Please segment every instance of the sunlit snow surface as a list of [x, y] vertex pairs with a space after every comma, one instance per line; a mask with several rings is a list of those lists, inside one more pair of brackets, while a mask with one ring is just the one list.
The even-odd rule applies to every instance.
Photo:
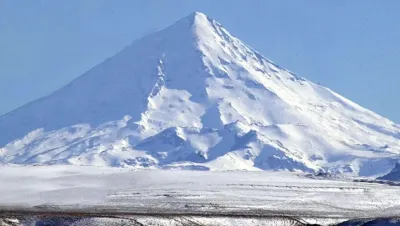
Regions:
[[349, 218], [396, 216], [400, 213], [400, 204], [399, 187], [376, 184], [356, 183], [346, 180], [309, 179], [303, 174], [284, 172], [252, 172], [230, 171], [220, 172], [198, 171], [184, 171], [136, 170], [117, 168], [69, 166], [5, 166], [0, 168], [0, 207], [8, 209], [19, 209], [23, 208], [36, 211], [51, 212], [57, 211], [62, 212], [74, 211], [114, 214], [136, 214], [140, 213], [161, 214], [240, 214], [240, 216], [292, 216], [296, 218], [322, 222], [343, 221]]
[[33, 102], [0, 117], [0, 162], [16, 164], [61, 164], [147, 168], [173, 168], [205, 170], [288, 170], [310, 172], [322, 170], [334, 173], [346, 173], [365, 176], [383, 175], [392, 169], [400, 153], [400, 127], [391, 121], [363, 108], [328, 89], [297, 76], [271, 62], [233, 36], [218, 23], [200, 13], [194, 13], [166, 29], [136, 41], [117, 54], [98, 65], [63, 88], [46, 97]]

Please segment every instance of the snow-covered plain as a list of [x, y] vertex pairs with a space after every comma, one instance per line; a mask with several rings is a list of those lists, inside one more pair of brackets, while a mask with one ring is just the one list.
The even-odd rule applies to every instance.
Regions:
[[60, 164], [169, 169], [173, 168], [207, 170], [286, 170], [310, 172], [323, 171], [365, 176], [382, 175], [390, 172], [400, 155], [400, 126], [350, 101], [329, 89], [313, 83], [273, 63], [233, 36], [217, 22], [200, 13], [194, 13], [166, 29], [140, 39], [51, 95], [33, 102], [0, 117], [0, 162], [25, 165], [34, 164], [54, 165]]
[[101, 214], [127, 215], [142, 214], [158, 215], [167, 214], [193, 214], [201, 218], [201, 214], [218, 215], [235, 215], [248, 217], [273, 216], [287, 216], [311, 222], [337, 222], [352, 218], [395, 216], [400, 214], [400, 204], [399, 187], [377, 184], [359, 183], [343, 180], [310, 179], [304, 175], [291, 172], [267, 172], [263, 171], [255, 172], [234, 171], [214, 172], [205, 171], [157, 170], [136, 170], [120, 168], [65, 166], [5, 166], [0, 168], [0, 205], [3, 209], [9, 209], [64, 213], [69, 212], [81, 212]]

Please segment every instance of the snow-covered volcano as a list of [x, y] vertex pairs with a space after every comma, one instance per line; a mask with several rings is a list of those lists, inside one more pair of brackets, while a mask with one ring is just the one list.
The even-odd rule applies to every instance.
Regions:
[[136, 41], [115, 55], [90, 70], [63, 88], [44, 98], [32, 102], [1, 117], [0, 122], [0, 162], [17, 164], [63, 164], [168, 168], [206, 169], [215, 170], [235, 169], [262, 170], [288, 170], [346, 172], [358, 175], [383, 174], [392, 168], [400, 152], [400, 126], [352, 102], [330, 90], [300, 77], [276, 65], [233, 36], [217, 22], [200, 13], [193, 13], [170, 27]]

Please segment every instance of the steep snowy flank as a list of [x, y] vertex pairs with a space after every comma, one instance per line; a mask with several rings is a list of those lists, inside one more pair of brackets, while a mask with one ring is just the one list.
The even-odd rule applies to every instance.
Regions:
[[396, 181], [400, 181], [400, 162], [398, 162], [392, 170], [391, 172], [386, 175], [383, 176], [377, 179], [385, 180]]
[[0, 118], [0, 160], [5, 163], [24, 164], [69, 164], [84, 165], [163, 168], [180, 168], [214, 170], [236, 169], [257, 170], [279, 170], [328, 171], [332, 173], [348, 173], [356, 175], [373, 175], [386, 173], [393, 167], [400, 152], [400, 126], [354, 103], [326, 88], [315, 84], [274, 64], [233, 36], [217, 22], [200, 13], [194, 13], [166, 29], [136, 41], [120, 52], [98, 65], [63, 88], [46, 97], [30, 103], [5, 115]]

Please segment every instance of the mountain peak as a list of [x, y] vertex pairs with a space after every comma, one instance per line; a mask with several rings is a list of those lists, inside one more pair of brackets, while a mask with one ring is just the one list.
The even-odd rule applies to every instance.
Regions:
[[[228, 32], [222, 25], [202, 13], [194, 12], [166, 29], [133, 42], [130, 46], [90, 70], [63, 88], [46, 97], [30, 103], [0, 118], [0, 162], [23, 164], [39, 163], [46, 164], [56, 163], [93, 165], [166, 167], [183, 164], [219, 169], [226, 167], [253, 169], [258, 166], [262, 169], [323, 169], [329, 172], [345, 172], [364, 175], [386, 171], [381, 166], [392, 161], [400, 152], [400, 127], [376, 114], [357, 105], [328, 89], [301, 78], [274, 64]], [[255, 135], [258, 139], [246, 139]], [[170, 139], [178, 141], [171, 144]]]
[[192, 26], [196, 27], [203, 26], [207, 26], [208, 22], [212, 21], [214, 20], [208, 17], [208, 16], [203, 13], [199, 12], [194, 12], [190, 14], [177, 22], [178, 23], [181, 21], [189, 22], [191, 25]]
[[[174, 36], [178, 35], [181, 36], [185, 36], [186, 31], [190, 31], [191, 35], [196, 37], [197, 39], [198, 37], [203, 35], [200, 34], [205, 33], [209, 33], [213, 31], [213, 24], [214, 24], [218, 23], [204, 14], [200, 12], [194, 12], [189, 15], [178, 21], [170, 27], [166, 28], [163, 32], [168, 32], [172, 35]], [[181, 37], [176, 37], [179, 38], [183, 38]]]
[[209, 17], [203, 13], [201, 12], [194, 12], [190, 14], [186, 17], [185, 18], [190, 20], [193, 21], [197, 21], [207, 19], [209, 19]]

